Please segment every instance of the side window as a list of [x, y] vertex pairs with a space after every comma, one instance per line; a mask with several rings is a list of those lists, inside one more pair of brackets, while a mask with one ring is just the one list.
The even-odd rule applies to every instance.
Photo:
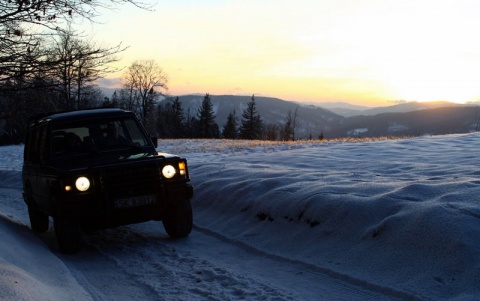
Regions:
[[41, 162], [45, 161], [48, 157], [48, 152], [49, 148], [47, 146], [47, 138], [48, 126], [43, 126], [40, 128], [39, 135], [39, 140], [37, 146], [38, 144], [39, 151], [38, 149], [39, 155], [39, 159]]
[[92, 149], [92, 143], [93, 145], [92, 137], [89, 136], [89, 128], [82, 126], [76, 126], [72, 127], [63, 127], [52, 129], [49, 139], [51, 139], [51, 157], [58, 157], [83, 154], [88, 151]]

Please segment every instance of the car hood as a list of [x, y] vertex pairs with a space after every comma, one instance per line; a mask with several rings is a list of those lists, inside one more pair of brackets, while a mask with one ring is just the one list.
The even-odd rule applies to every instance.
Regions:
[[94, 153], [78, 156], [67, 157], [55, 160], [52, 164], [55, 168], [63, 170], [74, 170], [95, 168], [107, 165], [121, 164], [138, 161], [157, 160], [161, 159], [166, 160], [174, 158], [178, 158], [178, 156], [165, 153], [151, 154], [153, 153], [138, 151], [140, 152], [109, 152], [101, 153], [103, 152]]

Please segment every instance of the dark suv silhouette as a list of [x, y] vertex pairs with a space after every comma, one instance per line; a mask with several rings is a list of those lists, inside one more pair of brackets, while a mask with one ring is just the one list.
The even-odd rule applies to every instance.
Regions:
[[193, 188], [188, 182], [190, 181], [186, 159], [177, 156], [156, 151], [156, 139], [151, 139], [141, 124], [132, 112], [118, 109], [97, 109], [91, 110], [46, 114], [30, 118], [28, 123], [22, 175], [24, 200], [27, 206], [32, 230], [36, 232], [48, 231], [50, 215], [52, 217], [59, 250], [65, 253], [77, 252], [82, 246], [81, 231], [101, 229], [152, 220], [161, 220], [168, 235], [173, 238], [186, 237], [192, 230], [192, 212], [190, 200], [193, 195]]

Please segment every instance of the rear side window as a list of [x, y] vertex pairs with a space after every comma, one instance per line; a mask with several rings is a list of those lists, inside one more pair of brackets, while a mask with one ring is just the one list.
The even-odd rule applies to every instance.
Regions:
[[52, 156], [57, 157], [65, 155], [76, 154], [81, 153], [85, 151], [82, 145], [83, 141], [88, 137], [88, 128], [84, 127], [73, 127], [69, 128], [65, 128], [53, 130], [51, 134], [51, 142]]
[[40, 126], [33, 128], [29, 131], [28, 137], [26, 143], [24, 155], [25, 155], [24, 160], [34, 163], [38, 163], [48, 158], [48, 152], [49, 150], [47, 146], [48, 142], [47, 140], [48, 138], [48, 125], [43, 125], [45, 126]]
[[48, 130], [48, 126], [42, 126], [40, 129], [39, 137], [38, 141], [39, 140], [37, 145], [39, 146], [39, 157], [40, 161], [44, 161], [48, 159], [49, 155], [48, 152], [49, 150], [47, 146], [48, 143], [47, 138]]

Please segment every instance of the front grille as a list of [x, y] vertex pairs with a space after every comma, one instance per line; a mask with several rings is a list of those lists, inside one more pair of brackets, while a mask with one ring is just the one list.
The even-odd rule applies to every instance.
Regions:
[[157, 192], [161, 184], [159, 171], [156, 164], [149, 164], [147, 165], [125, 166], [105, 169], [102, 173], [102, 179], [101, 179], [104, 190], [109, 198], [113, 199], [133, 196], [153, 194]]

